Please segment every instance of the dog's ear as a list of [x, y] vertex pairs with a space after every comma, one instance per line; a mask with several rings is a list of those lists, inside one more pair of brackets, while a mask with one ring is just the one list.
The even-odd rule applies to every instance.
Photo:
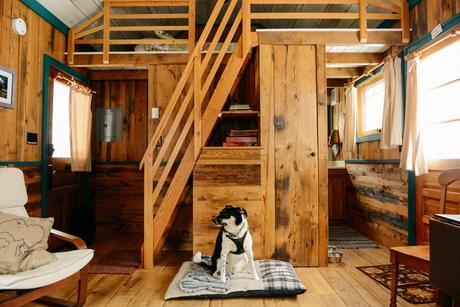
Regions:
[[240, 210], [241, 214], [245, 216], [246, 218], [248, 216], [247, 212], [245, 208], [240, 208]]
[[226, 209], [232, 208], [234, 207], [230, 204], [227, 204], [225, 208]]

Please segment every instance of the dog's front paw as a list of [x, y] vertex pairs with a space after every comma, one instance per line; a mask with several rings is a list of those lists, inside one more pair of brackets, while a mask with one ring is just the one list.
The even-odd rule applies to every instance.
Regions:
[[227, 281], [225, 277], [225, 276], [221, 277], [220, 276], [220, 280], [222, 283], [226, 283]]
[[258, 274], [254, 274], [253, 279], [256, 280], [260, 280], [260, 276], [259, 278]]

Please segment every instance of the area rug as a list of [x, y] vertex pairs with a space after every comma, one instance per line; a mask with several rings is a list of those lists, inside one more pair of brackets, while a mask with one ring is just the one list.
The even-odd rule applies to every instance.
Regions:
[[[399, 269], [398, 290], [398, 295], [409, 303], [416, 304], [420, 304], [431, 303], [435, 301], [435, 289], [430, 284], [428, 275], [418, 270], [408, 267], [404, 265], [400, 265]], [[370, 266], [356, 267], [359, 270], [388, 289], [391, 289], [391, 265], [379, 265], [375, 266]]]
[[89, 274], [129, 274], [133, 273], [136, 269], [140, 267], [141, 261], [140, 252], [136, 250], [117, 250], [109, 253], [108, 255], [98, 262], [93, 264], [90, 264], [89, 269]]
[[371, 248], [378, 248], [378, 245], [374, 242], [365, 237], [356, 231], [352, 228], [348, 226], [339, 226], [329, 226], [329, 247], [335, 247], [341, 249], [348, 249]]

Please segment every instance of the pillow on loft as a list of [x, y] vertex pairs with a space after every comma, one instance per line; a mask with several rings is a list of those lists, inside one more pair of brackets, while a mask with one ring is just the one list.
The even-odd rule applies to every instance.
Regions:
[[0, 212], [0, 255], [2, 255], [0, 259], [0, 274], [8, 274], [33, 269], [57, 260], [55, 256], [47, 251], [48, 245], [47, 241], [53, 225], [54, 218], [36, 218], [22, 217], [10, 214]]
[[254, 280], [251, 278], [232, 278], [225, 284], [220, 282], [214, 278], [204, 269], [200, 266], [189, 261], [184, 263], [169, 286], [164, 300], [174, 299], [199, 298], [224, 298], [257, 297], [294, 296], [305, 292], [306, 288], [298, 278], [292, 265], [284, 261], [272, 260], [255, 260], [256, 268], [261, 280]]

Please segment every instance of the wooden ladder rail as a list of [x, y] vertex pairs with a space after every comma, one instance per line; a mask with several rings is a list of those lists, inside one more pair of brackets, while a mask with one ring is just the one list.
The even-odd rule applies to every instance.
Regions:
[[[193, 51], [160, 121], [141, 161], [140, 168], [145, 167], [145, 171], [144, 220], [144, 267], [150, 270], [153, 266], [153, 260], [155, 252], [160, 250], [171, 219], [174, 215], [178, 201], [201, 151], [203, 145], [209, 136], [212, 128], [208, 122], [202, 122], [202, 106], [211, 85], [242, 20], [242, 14], [241, 9], [237, 14], [213, 63], [211, 59], [218, 44], [221, 40], [225, 29], [237, 6], [238, 0], [231, 0], [228, 5], [206, 53], [203, 58], [201, 53], [217, 19], [221, 14], [225, 0], [218, 0], [212, 13]], [[219, 104], [221, 109], [249, 51], [251, 46], [245, 47], [245, 53], [240, 39], [238, 46], [230, 58], [207, 107]], [[153, 217], [153, 207], [156, 203], [171, 171], [173, 164], [184, 145], [186, 150], [167, 190], [155, 217]], [[160, 169], [160, 163], [167, 158], [166, 166], [161, 173], [154, 189], [151, 182]], [[187, 136], [191, 131], [192, 123], [194, 136], [188, 145], [184, 144]], [[165, 136], [161, 149], [155, 154], [156, 145], [162, 136]], [[214, 123], [217, 118], [218, 112], [214, 112], [213, 118], [206, 117], [206, 121]], [[177, 139], [178, 127], [187, 118], [185, 125]], [[180, 97], [186, 89], [187, 95], [182, 101]], [[204, 71], [209, 71], [205, 79]], [[186, 84], [191, 84], [187, 89]], [[251, 37], [250, 33], [245, 37]]]

